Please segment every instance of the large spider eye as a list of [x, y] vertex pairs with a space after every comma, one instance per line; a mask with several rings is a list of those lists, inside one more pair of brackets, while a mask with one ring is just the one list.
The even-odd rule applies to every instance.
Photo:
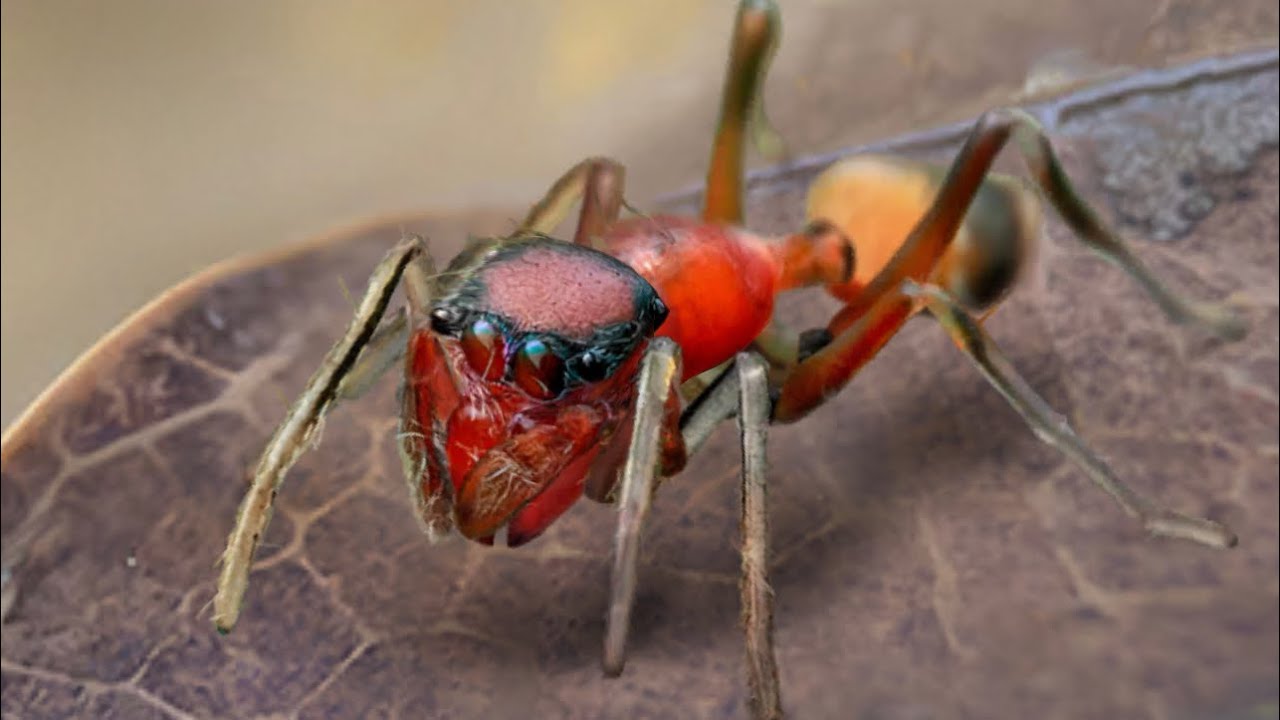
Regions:
[[550, 399], [558, 396], [564, 387], [563, 361], [542, 341], [537, 339], [529, 339], [521, 346], [514, 359], [513, 377], [517, 385], [529, 395], [541, 399]]
[[503, 377], [505, 370], [505, 341], [500, 331], [488, 320], [481, 318], [472, 323], [462, 334], [461, 345], [465, 357], [473, 369], [488, 381], [495, 381]]
[[593, 350], [589, 350], [570, 359], [568, 363], [569, 371], [585, 382], [597, 382], [603, 380], [608, 374], [609, 366], [605, 359], [597, 352]]

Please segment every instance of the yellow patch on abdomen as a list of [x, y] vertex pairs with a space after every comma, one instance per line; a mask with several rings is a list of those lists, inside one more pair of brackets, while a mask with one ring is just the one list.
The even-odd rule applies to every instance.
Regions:
[[851, 239], [856, 251], [854, 275], [850, 282], [831, 290], [847, 301], [883, 269], [927, 210], [937, 190], [937, 181], [927, 165], [889, 157], [868, 155], [851, 158], [837, 163], [822, 173], [811, 185], [806, 204], [806, 215], [809, 220], [825, 219], [833, 223]]

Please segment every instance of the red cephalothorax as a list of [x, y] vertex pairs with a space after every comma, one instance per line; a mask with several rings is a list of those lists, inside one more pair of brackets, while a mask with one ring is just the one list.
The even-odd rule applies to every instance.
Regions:
[[452, 504], [453, 519], [464, 536], [486, 542], [505, 525], [510, 545], [519, 545], [537, 536], [580, 496], [594, 456], [609, 442], [630, 408], [639, 356], [669, 312], [652, 287], [628, 266], [600, 252], [540, 237], [512, 242], [481, 245], [456, 260], [444, 274], [446, 289], [430, 311], [429, 321], [411, 331], [406, 402], [414, 403], [417, 423], [423, 434], [443, 433], [443, 453], [431, 451], [420, 480], [425, 501], [440, 507], [439, 530], [450, 525], [445, 510]]
[[694, 377], [727, 361], [750, 345], [771, 321], [776, 294], [786, 290], [824, 282], [840, 282], [848, 279], [853, 267], [852, 246], [844, 236], [826, 224], [815, 224], [801, 233], [783, 238], [764, 238], [734, 226], [682, 217], [664, 215], [629, 219], [615, 224], [599, 240], [603, 248], [636, 270], [655, 288], [671, 313], [657, 334], [671, 338], [681, 347], [685, 378]]

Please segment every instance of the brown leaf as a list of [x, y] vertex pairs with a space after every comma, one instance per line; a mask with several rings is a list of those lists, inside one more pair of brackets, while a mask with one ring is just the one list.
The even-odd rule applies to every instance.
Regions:
[[[584, 502], [527, 549], [489, 549], [454, 540], [429, 547], [414, 524], [395, 455], [394, 380], [331, 416], [318, 446], [289, 477], [253, 576], [241, 625], [227, 638], [216, 636], [207, 616], [217, 561], [255, 454], [351, 311], [342, 283], [353, 289], [402, 230], [394, 224], [209, 273], [176, 290], [122, 328], [62, 379], [5, 442], [3, 453], [4, 615], [3, 709], [27, 717], [103, 716], [154, 717], [742, 717], [746, 710], [737, 600], [737, 449], [726, 428], [657, 497], [647, 532], [629, 666], [620, 680], [605, 680], [598, 669], [613, 518], [608, 508]], [[1274, 139], [1181, 240], [1140, 246], [1154, 267], [1203, 298], [1238, 294], [1254, 324], [1245, 342], [1223, 347], [1168, 324], [1126, 278], [1088, 255], [1058, 224], [1050, 224], [1041, 273], [1011, 299], [989, 327], [1030, 381], [1134, 484], [1180, 509], [1227, 521], [1240, 533], [1241, 547], [1226, 553], [1147, 539], [1072, 467], [1036, 440], [930, 322], [914, 322], [843, 394], [800, 424], [772, 432], [773, 585], [785, 705], [797, 717], [1221, 717], [1275, 707], [1277, 692], [1277, 156]], [[1147, 98], [1128, 109], [1081, 107], [1059, 139], [1070, 170], [1095, 203], [1121, 147], [1105, 144], [1121, 123], [1154, 123], [1166, 142], [1212, 154], [1213, 123], [1179, 122], [1237, 91], [1203, 80], [1163, 100]], [[764, 231], [795, 227], [807, 166], [756, 183], [750, 224]], [[458, 247], [466, 231], [502, 230], [504, 215], [426, 219], [403, 227], [427, 235], [441, 256]], [[783, 309], [789, 318], [829, 312], [833, 305], [812, 295]], [[1274, 65], [1260, 84], [1275, 97]]]

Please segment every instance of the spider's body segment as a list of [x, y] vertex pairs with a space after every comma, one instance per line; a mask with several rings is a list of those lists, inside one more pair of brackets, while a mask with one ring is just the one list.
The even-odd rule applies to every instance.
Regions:
[[425, 463], [421, 491], [429, 503], [453, 503], [454, 517], [438, 518], [446, 525], [453, 520], [466, 537], [489, 543], [497, 529], [507, 526], [509, 545], [521, 545], [539, 534], [581, 496], [587, 471], [629, 412], [634, 381], [641, 353], [669, 312], [651, 285], [629, 267], [602, 252], [541, 237], [484, 246], [484, 250], [458, 258], [445, 273], [447, 287], [430, 311], [430, 320], [412, 329], [405, 390], [415, 409], [409, 427], [414, 436], [443, 431], [444, 461]]
[[[854, 305], [866, 286], [883, 270], [922, 216], [927, 212], [945, 177], [942, 169], [890, 156], [867, 155], [850, 158], [831, 166], [811, 183], [806, 204], [807, 216], [826, 218], [858, 241], [859, 261], [852, 278], [846, 283], [828, 286], [832, 296]], [[1014, 286], [1020, 270], [1028, 265], [1043, 217], [1037, 196], [1019, 178], [992, 173], [978, 188], [947, 252], [938, 260], [932, 278], [968, 307], [981, 310], [994, 307]]]
[[845, 238], [823, 226], [786, 238], [764, 238], [730, 225], [674, 216], [657, 216], [620, 221], [599, 239], [600, 245], [645, 277], [673, 311], [657, 334], [673, 339], [681, 348], [685, 379], [694, 377], [732, 359], [758, 337], [771, 320], [777, 293], [826, 281], [841, 282], [851, 277], [853, 247]]
[[[1236, 537], [1216, 522], [1180, 515], [1129, 489], [1021, 377], [982, 328], [982, 319], [1008, 295], [1038, 240], [1041, 193], [1083, 242], [1134, 278], [1173, 321], [1200, 326], [1231, 340], [1244, 335], [1244, 325], [1230, 309], [1189, 300], [1165, 286], [1075, 192], [1040, 125], [1028, 114], [1007, 108], [982, 115], [948, 171], [882, 156], [854, 158], [835, 164], [811, 185], [806, 228], [782, 237], [762, 237], [742, 228], [744, 141], [751, 129], [764, 130], [758, 94], [779, 32], [777, 9], [767, 0], [741, 0], [701, 217], [621, 217], [625, 170], [611, 159], [588, 158], [562, 176], [510, 236], [476, 243], [438, 274], [424, 240], [408, 237], [378, 265], [346, 335], [335, 345], [264, 452], [227, 548], [214, 606], [216, 627], [228, 631], [237, 619], [253, 554], [284, 474], [306, 447], [321, 418], [334, 404], [357, 394], [397, 359], [404, 356], [400, 447], [417, 514], [432, 537], [456, 528], [467, 538], [490, 544], [501, 530], [512, 547], [536, 538], [582, 496], [619, 506], [603, 667], [612, 676], [623, 669], [641, 531], [656, 482], [677, 473], [719, 422], [737, 415], [742, 438], [742, 597], [752, 711], [757, 718], [779, 718], [783, 712], [772, 641], [772, 593], [768, 585], [765, 440], [769, 424], [795, 421], [831, 398], [916, 314], [927, 310], [996, 390], [1018, 411], [1041, 439], [1060, 450], [1149, 532], [1224, 548]], [[781, 291], [822, 286], [845, 305], [824, 327], [796, 334], [772, 322], [774, 300]], [[1035, 185], [988, 173], [996, 154], [1016, 138]], [[548, 237], [580, 202], [576, 233], [570, 243]], [[407, 312], [381, 323], [394, 291], [404, 284]]]
[[[595, 241], [606, 253], [537, 236], [488, 245], [459, 257], [444, 274], [440, 298], [432, 306], [429, 323], [412, 331], [407, 382], [413, 393], [416, 436], [433, 427], [443, 430], [444, 460], [423, 464], [422, 492], [427, 503], [443, 509], [452, 497], [454, 517], [437, 517], [436, 525], [454, 521], [465, 536], [489, 544], [498, 529], [506, 525], [508, 544], [521, 545], [537, 536], [589, 488], [597, 499], [609, 499], [626, 446], [611, 452], [620, 425], [629, 415], [640, 355], [655, 332], [684, 348], [684, 377], [692, 377], [727, 362], [760, 334], [771, 318], [775, 295], [804, 273], [836, 282], [849, 279], [851, 246], [836, 234], [819, 233], [774, 241], [723, 225], [670, 216], [620, 221]], [[682, 467], [684, 450], [678, 434], [667, 429], [666, 473]], [[672, 398], [671, 415], [678, 418], [679, 404]]]

